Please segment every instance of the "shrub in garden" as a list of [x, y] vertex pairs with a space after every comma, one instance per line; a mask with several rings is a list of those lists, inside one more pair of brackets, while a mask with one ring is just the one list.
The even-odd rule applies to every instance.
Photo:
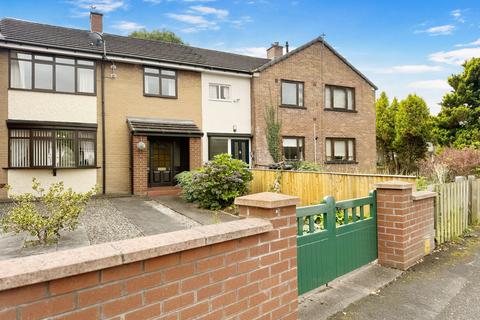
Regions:
[[240, 160], [234, 159], [228, 154], [221, 154], [214, 157], [214, 159], [204, 164], [204, 166], [196, 171], [186, 173], [182, 173], [176, 176], [178, 183], [182, 189], [182, 193], [187, 201], [198, 203], [200, 207], [215, 210], [221, 209], [229, 206], [233, 204], [234, 199], [247, 193], [248, 184], [253, 178], [247, 164]]
[[74, 192], [71, 188], [65, 189], [63, 182], [55, 183], [50, 186], [48, 190], [43, 189], [40, 183], [34, 178], [32, 184], [32, 188], [37, 194], [28, 193], [19, 195], [13, 195], [12, 198], [14, 205], [10, 212], [0, 221], [4, 232], [11, 232], [19, 233], [25, 231], [37, 238], [36, 244], [46, 245], [58, 241], [61, 230], [66, 229], [73, 231], [78, 227], [78, 217], [85, 208], [90, 199], [96, 192], [96, 187], [85, 193], [80, 193]]
[[320, 165], [314, 162], [308, 161], [297, 161], [299, 162], [294, 162], [292, 163], [293, 167], [293, 170], [302, 171], [319, 171], [317, 172], [323, 171], [323, 167]]

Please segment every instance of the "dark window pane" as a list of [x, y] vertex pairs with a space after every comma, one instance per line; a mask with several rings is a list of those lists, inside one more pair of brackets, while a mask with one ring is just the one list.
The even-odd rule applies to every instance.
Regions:
[[73, 66], [56, 65], [56, 90], [62, 92], [74, 92], [75, 90], [75, 70]]
[[212, 138], [214, 137], [210, 138], [210, 146], [209, 144], [210, 151], [209, 149], [210, 161], [214, 156], [219, 154], [228, 153], [228, 139], [226, 138]]
[[28, 61], [11, 60], [11, 88], [29, 89], [33, 88], [32, 87], [32, 63]]
[[84, 140], [80, 140], [79, 143], [79, 166], [94, 166], [95, 164], [95, 143], [94, 141]]
[[53, 88], [53, 65], [49, 64], [35, 63], [34, 81], [36, 90], [37, 89], [52, 90]]

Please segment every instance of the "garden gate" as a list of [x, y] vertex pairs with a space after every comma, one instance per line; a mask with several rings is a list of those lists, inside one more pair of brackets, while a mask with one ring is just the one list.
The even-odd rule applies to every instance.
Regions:
[[376, 191], [372, 191], [368, 197], [354, 199], [337, 202], [330, 196], [326, 197], [323, 204], [297, 208], [298, 234], [297, 238], [298, 256], [298, 285], [299, 295], [318, 287], [340, 276], [356, 269], [377, 259], [377, 235], [376, 212]]

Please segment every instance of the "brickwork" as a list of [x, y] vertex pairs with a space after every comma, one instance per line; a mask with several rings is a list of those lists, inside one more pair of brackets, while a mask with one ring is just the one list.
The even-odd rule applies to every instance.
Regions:
[[189, 141], [189, 160], [190, 170], [196, 169], [202, 166], [202, 153], [201, 138], [190, 138]]
[[412, 193], [412, 183], [406, 183], [396, 182], [395, 184], [383, 183], [377, 184], [377, 204], [378, 260], [381, 265], [399, 269], [406, 270], [432, 251], [434, 247], [434, 209], [435, 193], [430, 192], [416, 193]]
[[[357, 164], [349, 165], [326, 165], [327, 168], [342, 171], [353, 171], [372, 172], [376, 167], [375, 108], [375, 92], [369, 84], [338, 57], [319, 42], [260, 72], [259, 76], [252, 79], [252, 98], [254, 139], [253, 137], [254, 165], [269, 165], [272, 161], [268, 151], [265, 133], [265, 124], [264, 115], [266, 106], [281, 106], [281, 80], [292, 80], [304, 82], [304, 109], [278, 107], [279, 114], [282, 121], [282, 136], [296, 136], [305, 138], [305, 159], [314, 162], [315, 157], [314, 151], [316, 146], [317, 163], [324, 164], [325, 158], [325, 138], [333, 137], [356, 138], [356, 158]], [[324, 111], [324, 84], [355, 87], [355, 104], [357, 112], [353, 113], [329, 111]]]
[[[139, 136], [135, 135], [132, 140], [133, 158], [133, 194], [143, 196], [147, 194], [148, 186], [148, 140], [146, 136]], [[139, 142], [145, 143], [146, 148], [143, 150], [139, 150], [137, 146]]]
[[[270, 208], [252, 207], [244, 203], [240, 207], [243, 214], [250, 216], [259, 215], [265, 219], [247, 219], [214, 226], [205, 226], [185, 231], [146, 238], [126, 240], [128, 245], [122, 242], [112, 244], [113, 248], [131, 248], [130, 254], [123, 254], [120, 260], [128, 263], [99, 270], [89, 270], [90, 263], [81, 262], [76, 266], [65, 266], [65, 270], [86, 270], [90, 272], [0, 291], [0, 319], [112, 319], [137, 320], [150, 318], [179, 320], [196, 319], [246, 319], [295, 320], [297, 315], [296, 228], [295, 208], [298, 198], [284, 196], [283, 203], [268, 200]], [[168, 254], [129, 263], [130, 259], [162, 249]], [[252, 227], [256, 223], [258, 231], [247, 233], [245, 226], [242, 236], [235, 236], [235, 228], [244, 225]], [[178, 248], [204, 240], [208, 244], [177, 252]], [[168, 241], [178, 241], [169, 247], [160, 248]], [[157, 248], [145, 248], [145, 243], [156, 243]], [[110, 257], [101, 257], [102, 263], [109, 261]], [[100, 250], [86, 247], [81, 250]], [[261, 198], [269, 199], [268, 193]], [[20, 274], [21, 282], [26, 279]], [[62, 263], [70, 263], [63, 258]], [[136, 244], [132, 241], [143, 241]]]

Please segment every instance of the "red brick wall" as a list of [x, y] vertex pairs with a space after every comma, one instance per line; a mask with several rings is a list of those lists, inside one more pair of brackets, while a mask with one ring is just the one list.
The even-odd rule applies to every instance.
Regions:
[[[272, 231], [227, 241], [114, 267], [12, 289], [0, 292], [0, 319], [114, 319], [137, 320], [150, 318], [179, 320], [196, 319], [271, 319], [297, 319], [296, 225], [295, 205], [278, 209], [252, 209], [250, 215], [258, 213], [269, 219], [274, 227]], [[219, 234], [214, 237], [223, 237]]]
[[190, 138], [189, 140], [189, 144], [190, 170], [196, 169], [202, 166], [202, 159], [201, 138]]
[[[133, 154], [133, 194], [138, 195], [146, 195], [148, 187], [148, 140], [146, 136], [139, 136], [135, 135], [132, 142]], [[145, 142], [146, 148], [143, 150], [138, 150], [137, 144], [141, 141]]]
[[377, 213], [378, 235], [378, 259], [380, 264], [386, 266], [405, 270], [407, 269], [433, 250], [434, 244], [433, 238], [434, 226], [434, 197], [423, 198], [418, 200], [414, 200], [416, 193], [412, 194], [412, 188], [394, 189], [383, 189], [377, 186]]

